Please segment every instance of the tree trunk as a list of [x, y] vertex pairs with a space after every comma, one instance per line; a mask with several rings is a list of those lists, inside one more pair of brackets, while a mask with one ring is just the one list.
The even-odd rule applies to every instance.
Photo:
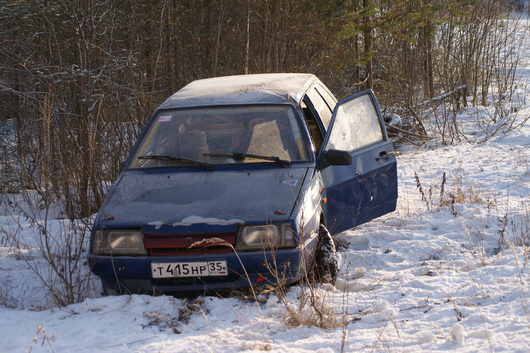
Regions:
[[[373, 89], [373, 78], [372, 55], [372, 28], [370, 22], [370, 16], [366, 15], [363, 19], [364, 24], [363, 26], [364, 46], [364, 50], [366, 61], [366, 88]], [[363, 10], [368, 11], [370, 6], [371, 0], [363, 0]]]

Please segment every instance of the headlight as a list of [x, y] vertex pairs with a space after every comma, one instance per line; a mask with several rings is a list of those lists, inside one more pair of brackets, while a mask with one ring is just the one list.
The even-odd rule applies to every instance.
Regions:
[[96, 231], [93, 243], [93, 254], [106, 255], [145, 255], [146, 251], [143, 242], [143, 235], [141, 231], [135, 230], [111, 230], [105, 231], [100, 230]]
[[237, 250], [264, 250], [278, 248], [296, 247], [296, 243], [294, 237], [294, 232], [289, 224], [282, 224], [280, 225], [263, 225], [242, 227], [239, 232], [236, 247]]

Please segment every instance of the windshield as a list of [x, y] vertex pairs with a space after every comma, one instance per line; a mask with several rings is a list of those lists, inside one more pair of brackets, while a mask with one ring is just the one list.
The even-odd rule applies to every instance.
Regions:
[[293, 107], [285, 105], [266, 105], [261, 106], [244, 106], [183, 109], [162, 111], [156, 117], [140, 144], [129, 167], [134, 168], [146, 168], [188, 165], [202, 165], [248, 163], [281, 163], [285, 165], [291, 162], [308, 161], [309, 153], [301, 132]]

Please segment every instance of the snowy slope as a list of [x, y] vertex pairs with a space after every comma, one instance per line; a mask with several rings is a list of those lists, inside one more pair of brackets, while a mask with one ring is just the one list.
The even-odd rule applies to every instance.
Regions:
[[[234, 298], [204, 297], [191, 301], [165, 296], [154, 297], [142, 295], [99, 297], [96, 282], [92, 298], [59, 309], [33, 310], [49, 307], [51, 300], [36, 275], [26, 264], [40, 261], [30, 250], [17, 254], [7, 242], [0, 243], [0, 352], [237, 352], [241, 351], [308, 352], [422, 352], [445, 351], [472, 352], [529, 352], [530, 341], [530, 124], [509, 133], [498, 135], [481, 144], [474, 143], [483, 139], [472, 123], [478, 114], [488, 114], [489, 108], [469, 108], [459, 116], [471, 141], [447, 146], [434, 142], [418, 150], [405, 146], [398, 151], [400, 191], [397, 212], [338, 235], [345, 247], [340, 253], [342, 269], [335, 287], [324, 285], [311, 288], [297, 286], [289, 289], [282, 303], [275, 295], [263, 296], [261, 303]], [[525, 104], [516, 114], [530, 116], [530, 39], [527, 20], [519, 30], [524, 42], [518, 93]], [[0, 226], [18, 234], [32, 248], [36, 230], [24, 217], [4, 212], [0, 216]], [[300, 306], [311, 295], [324, 318], [319, 328], [309, 324], [319, 323], [318, 317], [308, 304]], [[59, 232], [60, 224], [55, 220], [51, 226]], [[423, 190], [424, 200], [417, 187], [418, 179]]]

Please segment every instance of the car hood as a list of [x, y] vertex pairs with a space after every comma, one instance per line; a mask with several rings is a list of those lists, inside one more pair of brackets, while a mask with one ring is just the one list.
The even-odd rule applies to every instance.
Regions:
[[98, 215], [99, 223], [98, 227], [114, 228], [119, 227], [137, 227], [152, 226], [159, 227], [163, 225], [186, 226], [199, 223], [220, 225], [287, 221], [298, 196], [308, 168], [292, 168], [249, 170], [194, 172], [156, 172], [145, 170], [125, 171], [108, 196]]

